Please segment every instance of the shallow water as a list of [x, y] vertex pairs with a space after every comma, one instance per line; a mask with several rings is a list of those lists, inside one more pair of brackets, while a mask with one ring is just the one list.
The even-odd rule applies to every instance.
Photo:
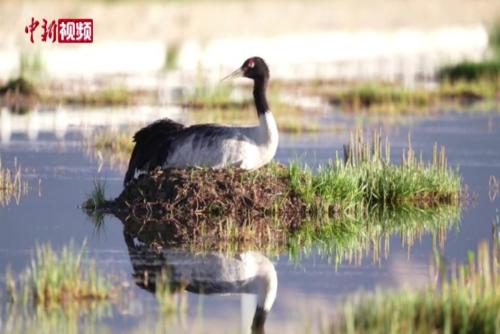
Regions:
[[[156, 304], [154, 295], [136, 286], [132, 280], [133, 269], [124, 237], [122, 223], [114, 217], [106, 217], [102, 231], [95, 231], [89, 219], [78, 207], [92, 189], [94, 178], [106, 179], [107, 197], [114, 197], [121, 192], [123, 172], [106, 166], [99, 171], [98, 162], [90, 157], [81, 146], [81, 140], [96, 128], [92, 127], [71, 126], [72, 112], [68, 110], [65, 115], [67, 122], [64, 134], [50, 129], [40, 129], [34, 137], [21, 129], [12, 129], [8, 139], [0, 144], [2, 163], [10, 166], [16, 157], [32, 189], [18, 204], [12, 203], [5, 207], [0, 207], [0, 272], [1, 278], [9, 264], [17, 273], [28, 264], [35, 244], [49, 242], [57, 248], [73, 240], [79, 245], [85, 240], [90, 254], [104, 271], [115, 274], [130, 282], [133, 301], [128, 304], [126, 310], [113, 309], [113, 317], [104, 319], [102, 324], [113, 329], [144, 328], [144, 318], [150, 318]], [[425, 233], [410, 249], [402, 243], [399, 235], [390, 237], [388, 252], [373, 262], [373, 254], [364, 255], [360, 261], [333, 263], [331, 257], [314, 249], [305, 251], [292, 261], [287, 254], [270, 257], [277, 272], [278, 286], [277, 298], [266, 322], [267, 332], [282, 330], [300, 332], [309, 324], [317, 325], [323, 316], [326, 320], [342, 296], [362, 289], [371, 290], [378, 286], [396, 288], [408, 285], [415, 287], [424, 285], [429, 279], [428, 266], [432, 253], [433, 238], [429, 233]], [[489, 193], [489, 178], [493, 175], [500, 179], [500, 113], [451, 112], [442, 115], [430, 116], [416, 120], [409, 125], [392, 125], [388, 127], [372, 123], [367, 127], [375, 129], [381, 127], [391, 141], [393, 158], [397, 160], [410, 132], [414, 149], [424, 151], [424, 158], [428, 160], [433, 142], [445, 145], [450, 166], [459, 166], [463, 179], [474, 199], [462, 212], [460, 222], [448, 229], [442, 252], [447, 260], [465, 261], [468, 250], [474, 250], [480, 240], [492, 240], [492, 222], [499, 213], [500, 194]], [[255, 307], [255, 299], [246, 295], [202, 295], [187, 293], [188, 310], [185, 315], [174, 316], [168, 325], [188, 331], [219, 332], [249, 331]], [[348, 132], [307, 135], [282, 135], [276, 159], [284, 163], [297, 157], [309, 165], [315, 166], [327, 162], [347, 141]], [[350, 116], [336, 115], [326, 118], [324, 122], [339, 122], [352, 129], [355, 122]], [[147, 122], [148, 116], [128, 122]], [[155, 118], [159, 114], [153, 113], [150, 117]]]

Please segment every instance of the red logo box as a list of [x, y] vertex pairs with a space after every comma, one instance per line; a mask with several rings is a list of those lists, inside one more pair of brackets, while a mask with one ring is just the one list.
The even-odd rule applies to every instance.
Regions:
[[83, 18], [85, 19], [75, 19], [63, 18], [58, 20], [58, 34], [58, 43], [93, 43], [93, 19]]

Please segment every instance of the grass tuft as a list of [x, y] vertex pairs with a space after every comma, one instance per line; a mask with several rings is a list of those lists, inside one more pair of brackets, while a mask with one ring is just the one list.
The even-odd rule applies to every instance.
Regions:
[[72, 241], [68, 246], [63, 247], [60, 253], [55, 252], [50, 245], [37, 246], [30, 265], [21, 275], [19, 289], [15, 288], [11, 274], [7, 281], [8, 300], [16, 301], [26, 305], [48, 305], [79, 301], [105, 300], [111, 298], [113, 293], [109, 279], [98, 271], [95, 261], [84, 261], [85, 243], [80, 249], [76, 249]]
[[93, 210], [101, 207], [106, 203], [105, 192], [105, 181], [95, 179], [94, 182], [94, 187], [91, 193], [87, 195], [87, 199], [82, 206], [84, 209]]
[[[491, 259], [487, 242], [479, 244], [476, 260], [471, 252], [469, 262], [458, 267], [451, 268], [451, 276], [447, 278], [445, 269], [440, 269], [442, 277], [439, 283], [432, 284], [423, 291], [407, 290], [400, 292], [388, 292], [378, 291], [369, 295], [359, 295], [351, 299], [344, 305], [339, 321], [333, 325], [331, 331], [337, 333], [435, 333], [439, 332], [450, 333], [498, 333], [500, 329], [500, 281], [498, 277], [500, 270], [499, 263]], [[496, 243], [493, 247], [493, 255], [500, 250]]]
[[346, 212], [352, 209], [361, 209], [372, 207], [400, 206], [411, 204], [419, 206], [430, 206], [442, 203], [458, 203], [461, 186], [461, 180], [457, 172], [448, 168], [444, 147], [438, 149], [436, 144], [433, 148], [433, 160], [427, 164], [413, 149], [409, 138], [407, 147], [403, 152], [401, 161], [398, 165], [390, 162], [391, 149], [389, 142], [386, 137], [383, 141], [380, 133], [374, 132], [371, 142], [366, 141], [362, 132], [351, 133], [349, 142], [344, 148], [344, 155], [343, 159], [337, 156], [329, 165], [321, 168], [315, 173], [309, 169], [303, 171], [297, 163], [290, 164], [288, 168], [291, 189], [298, 194], [310, 211], [322, 213], [329, 213], [333, 210], [342, 210]]

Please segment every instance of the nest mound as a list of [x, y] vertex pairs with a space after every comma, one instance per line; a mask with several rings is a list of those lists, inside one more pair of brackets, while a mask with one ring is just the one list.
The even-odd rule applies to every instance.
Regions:
[[113, 203], [108, 203], [111, 211], [127, 225], [148, 222], [161, 222], [165, 231], [172, 239], [180, 242], [189, 240], [194, 241], [198, 235], [205, 240], [212, 238], [217, 240], [235, 238], [241, 241], [247, 238], [274, 238], [281, 233], [284, 235], [298, 228], [305, 213], [305, 207], [298, 196], [290, 189], [288, 179], [281, 166], [262, 168], [257, 171], [246, 171], [239, 169], [223, 169], [219, 170], [203, 169], [176, 169], [158, 170], [142, 176], [128, 185]]

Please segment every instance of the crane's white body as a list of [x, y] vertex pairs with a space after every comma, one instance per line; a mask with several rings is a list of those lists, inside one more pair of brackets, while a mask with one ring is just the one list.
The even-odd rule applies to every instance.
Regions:
[[[274, 118], [271, 112], [267, 112], [259, 116], [259, 126], [215, 126], [209, 129], [214, 133], [203, 134], [206, 128], [200, 127], [198, 129], [200, 133], [194, 131], [188, 135], [173, 140], [173, 146], [172, 150], [164, 164], [165, 168], [173, 167], [182, 168], [193, 166], [197, 166], [210, 167], [215, 169], [233, 166], [248, 170], [257, 169], [270, 162], [273, 158], [276, 152], [278, 144], [278, 129]], [[218, 128], [214, 131], [214, 127]]]

